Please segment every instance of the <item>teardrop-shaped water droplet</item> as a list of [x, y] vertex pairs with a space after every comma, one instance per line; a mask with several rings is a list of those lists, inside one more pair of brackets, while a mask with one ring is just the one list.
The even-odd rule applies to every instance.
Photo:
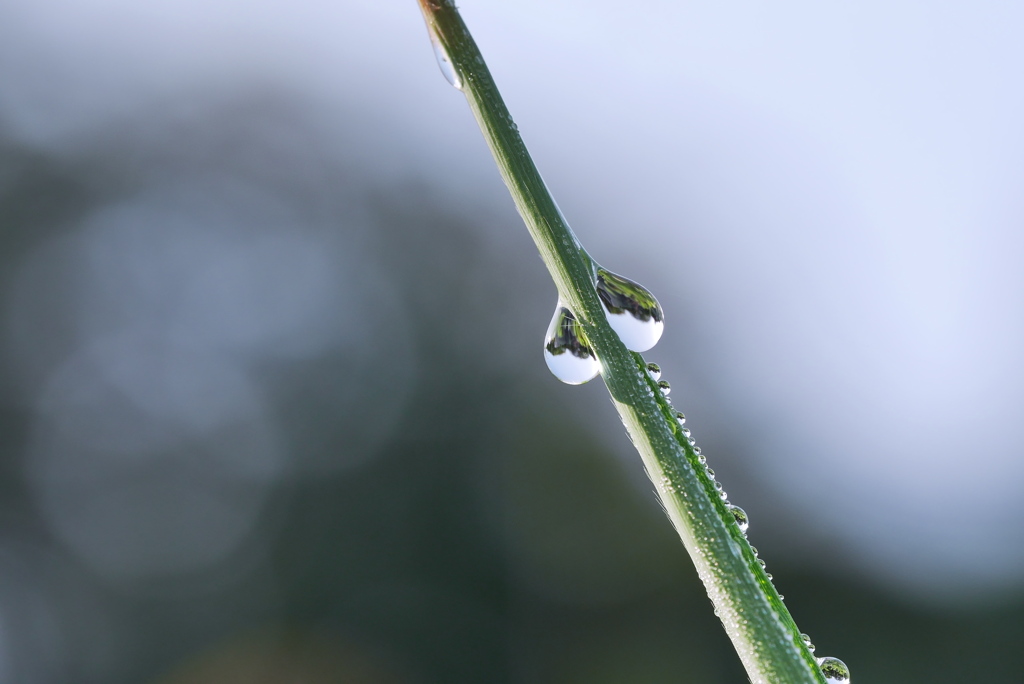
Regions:
[[658, 381], [661, 376], [661, 370], [659, 365], [653, 362], [647, 364], [647, 371], [650, 376], [654, 381]]
[[632, 351], [641, 352], [649, 350], [658, 342], [664, 329], [663, 310], [654, 296], [645, 288], [637, 283], [601, 268], [597, 269], [597, 291], [605, 310], [609, 323], [625, 346]]
[[828, 683], [829, 684], [849, 683], [851, 679], [848, 667], [840, 659], [829, 657], [818, 659], [819, 666]]
[[710, 479], [714, 480], [715, 476], [715, 471], [711, 468], [709, 467], [704, 470]]
[[439, 40], [432, 33], [431, 38], [432, 47], [440, 69], [445, 78], [451, 85], [460, 90], [462, 89], [462, 81], [449, 56]]
[[683, 428], [682, 429], [682, 434], [687, 438], [691, 437], [692, 433], [690, 429], [685, 427]]
[[702, 452], [701, 448], [698, 446], [693, 446], [693, 450], [695, 454], [700, 455]]
[[[686, 421], [686, 418], [684, 414], [678, 411], [675, 415], [677, 421], [680, 425], [684, 425]], [[685, 436], [689, 437], [690, 433], [687, 431]]]
[[571, 312], [559, 302], [547, 331], [544, 348], [544, 358], [549, 369], [558, 379], [568, 384], [575, 385], [586, 383], [600, 373], [600, 365], [593, 351], [583, 333], [582, 328]]
[[809, 651], [812, 653], [815, 651], [815, 647], [811, 640], [810, 636], [805, 633], [801, 633], [800, 637]]
[[706, 458], [703, 454], [697, 453], [697, 458], [698, 462], [702, 464], [706, 464]]
[[728, 507], [741, 531], [745, 534], [749, 526], [749, 519], [747, 514], [740, 506], [731, 505]]
[[664, 396], [668, 396], [671, 391], [671, 387], [669, 381], [662, 380], [658, 382], [659, 388]]

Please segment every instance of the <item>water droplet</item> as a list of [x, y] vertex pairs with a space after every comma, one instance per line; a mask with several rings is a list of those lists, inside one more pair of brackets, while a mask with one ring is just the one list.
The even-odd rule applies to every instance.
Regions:
[[719, 491], [719, 496], [721, 500], [726, 501], [728, 500], [728, 496], [726, 491], [724, 489]]
[[451, 60], [447, 52], [442, 45], [439, 39], [431, 31], [431, 41], [435, 56], [440, 69], [445, 78], [451, 85], [460, 90], [462, 89], [462, 81]]
[[759, 558], [758, 561], [759, 565], [763, 570], [766, 566], [766, 562], [762, 559]]
[[773, 580], [773, 575], [770, 573], [765, 573], [765, 577], [770, 581]]
[[811, 640], [810, 636], [805, 633], [801, 633], [800, 636], [805, 645], [810, 652], [813, 653], [815, 649], [815, 647]]
[[[684, 414], [678, 411], [675, 415], [676, 419], [680, 425], [681, 425], [685, 424], [686, 420], [686, 418]], [[687, 436], [689, 436], [689, 433], [687, 433]]]
[[668, 396], [671, 391], [671, 387], [669, 381], [662, 380], [658, 382], [659, 388], [664, 396]]
[[653, 362], [647, 364], [647, 371], [650, 376], [654, 381], [658, 381], [661, 376], [661, 370], [659, 365]]
[[706, 474], [707, 474], [709, 478], [714, 479], [715, 475], [715, 471], [711, 468], [706, 468]]
[[745, 534], [749, 526], [749, 519], [747, 514], [740, 506], [731, 505], [728, 507], [741, 531]]
[[702, 453], [701, 448], [697, 446], [693, 446], [693, 450], [695, 454], [699, 455]]
[[835, 684], [849, 682], [851, 678], [848, 667], [840, 659], [829, 657], [818, 659], [819, 666], [828, 684]]
[[702, 464], [706, 464], [706, 457], [700, 453], [696, 453], [698, 462]]
[[559, 301], [547, 331], [544, 349], [544, 358], [549, 369], [558, 379], [568, 384], [575, 385], [586, 383], [600, 373], [600, 365], [582, 330], [581, 326], [570, 311]]
[[685, 427], [683, 428], [682, 429], [682, 434], [687, 438], [691, 437], [692, 433], [690, 429]]
[[720, 482], [716, 481], [715, 480], [714, 485], [715, 489], [719, 491], [723, 490], [723, 486]]
[[756, 547], [752, 546], [751, 545], [751, 550], [754, 556], [757, 557], [758, 555], [758, 551]]
[[780, 601], [783, 601], [785, 597], [784, 596], [784, 595], [780, 593], [778, 596]]
[[602, 268], [597, 269], [597, 291], [606, 312], [608, 322], [626, 347], [632, 351], [643, 352], [652, 348], [659, 341], [664, 328], [663, 311], [657, 300], [648, 290], [637, 283], [612, 273]]

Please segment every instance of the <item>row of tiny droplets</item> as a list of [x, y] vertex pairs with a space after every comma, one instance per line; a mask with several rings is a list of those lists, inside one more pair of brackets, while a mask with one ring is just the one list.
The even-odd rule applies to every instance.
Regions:
[[[657, 384], [666, 402], [673, 411], [681, 433], [689, 444], [708, 477], [712, 482], [719, 496], [734, 519], [745, 538], [749, 527], [749, 517], [741, 507], [730, 503], [722, 484], [716, 480], [714, 471], [707, 463], [706, 457], [693, 438], [691, 429], [686, 426], [686, 416], [681, 412], [675, 411], [670, 399], [671, 385], [667, 380], [662, 380], [660, 366], [653, 362], [647, 364], [646, 369], [648, 374]], [[851, 680], [848, 667], [839, 659], [832, 657], [823, 657], [816, 660], [829, 684], [848, 684]], [[801, 633], [801, 638], [810, 652], [814, 654], [815, 648], [808, 634]], [[765, 561], [759, 557], [758, 550], [751, 544], [751, 550], [763, 570], [766, 566]], [[773, 574], [766, 572], [765, 576], [769, 581], [773, 580]], [[779, 592], [779, 599], [783, 600], [784, 596]]]

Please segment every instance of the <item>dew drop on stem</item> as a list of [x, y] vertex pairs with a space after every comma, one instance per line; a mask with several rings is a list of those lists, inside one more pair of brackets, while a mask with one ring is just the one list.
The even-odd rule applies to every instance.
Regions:
[[662, 373], [659, 365], [653, 362], [647, 364], [646, 368], [649, 375], [656, 383], [660, 378]]
[[671, 387], [669, 382], [664, 380], [658, 381], [658, 385], [663, 395], [667, 397], [671, 391]]
[[437, 37], [431, 33], [431, 42], [436, 59], [440, 69], [443, 75], [448, 82], [457, 89], [462, 90], [463, 85], [461, 77], [455, 68], [449, 55]]
[[544, 347], [544, 358], [549, 369], [556, 378], [568, 384], [575, 385], [586, 383], [600, 373], [600, 364], [584, 334], [582, 328], [570, 310], [559, 301], [547, 331]]
[[819, 666], [828, 684], [840, 684], [849, 683], [851, 679], [848, 667], [840, 659], [829, 657], [818, 659]]
[[636, 352], [643, 352], [652, 348], [661, 337], [664, 327], [664, 313], [656, 298], [647, 289], [635, 282], [601, 268], [597, 268], [597, 292], [604, 308], [608, 322], [627, 348]]
[[815, 647], [809, 635], [805, 633], [801, 633], [800, 636], [807, 649], [812, 653], [815, 651]]
[[746, 512], [741, 507], [734, 505], [727, 506], [741, 531], [745, 534], [749, 526], [749, 518]]

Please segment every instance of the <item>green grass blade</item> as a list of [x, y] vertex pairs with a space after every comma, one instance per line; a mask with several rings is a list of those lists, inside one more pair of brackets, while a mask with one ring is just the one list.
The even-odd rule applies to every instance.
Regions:
[[602, 365], [602, 374], [615, 407], [641, 457], [669, 517], [687, 549], [752, 682], [781, 684], [822, 683], [826, 682], [781, 599], [709, 477], [674, 416], [675, 412], [645, 369], [641, 355], [628, 351], [608, 324], [595, 288], [592, 262], [565, 221], [536, 168], [466, 26], [451, 0], [419, 0], [433, 41], [443, 51], [492, 152], [500, 172], [562, 298], [580, 322]]

